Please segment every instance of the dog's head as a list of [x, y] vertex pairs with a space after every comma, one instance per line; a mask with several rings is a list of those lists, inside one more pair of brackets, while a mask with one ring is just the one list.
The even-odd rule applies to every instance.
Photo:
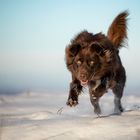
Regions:
[[126, 37], [126, 18], [128, 14], [129, 13], [125, 12], [117, 16], [115, 20], [113, 22], [108, 31], [108, 35], [106, 36], [101, 33], [96, 34], [94, 35], [85, 31], [81, 32], [80, 34], [76, 36], [74, 40], [72, 40], [70, 45], [66, 48], [66, 63], [68, 68], [72, 73], [73, 77], [74, 77], [81, 82], [81, 85], [86, 85], [89, 81], [93, 80], [97, 80], [99, 79], [105, 74], [109, 72], [112, 72], [117, 65], [118, 61], [119, 61], [118, 54], [118, 48], [120, 48]]

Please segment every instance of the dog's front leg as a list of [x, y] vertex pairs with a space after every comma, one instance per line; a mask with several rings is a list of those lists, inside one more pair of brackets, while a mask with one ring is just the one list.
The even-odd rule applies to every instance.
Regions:
[[101, 97], [96, 96], [94, 92], [90, 92], [90, 99], [91, 103], [94, 107], [94, 112], [98, 115], [102, 114], [101, 113], [101, 111], [99, 103], [99, 98]]
[[90, 82], [89, 87], [89, 91], [91, 104], [92, 104], [94, 108], [94, 112], [98, 115], [102, 114], [101, 113], [100, 105], [99, 104], [99, 100], [101, 96], [105, 93], [106, 89], [106, 87], [105, 86], [101, 84], [101, 80], [98, 80], [94, 82]]
[[78, 97], [82, 90], [82, 86], [81, 86], [79, 81], [77, 80], [73, 80], [70, 84], [70, 89], [67, 103], [66, 104], [70, 106], [70, 107], [75, 106], [78, 104]]

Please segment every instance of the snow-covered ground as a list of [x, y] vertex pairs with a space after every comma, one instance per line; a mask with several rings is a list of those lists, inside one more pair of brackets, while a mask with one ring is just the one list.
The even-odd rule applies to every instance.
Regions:
[[65, 103], [67, 99], [67, 94], [53, 94], [28, 92], [22, 94], [10, 96], [0, 95], [0, 140], [140, 140], [140, 96], [124, 96], [122, 101], [125, 111], [122, 115], [116, 116], [110, 115], [113, 111], [113, 97], [110, 93], [105, 95], [101, 98], [100, 103], [102, 110], [102, 116], [99, 118], [94, 114], [92, 105], [90, 103], [89, 98], [87, 93], [83, 93], [79, 99], [79, 105], [73, 108], [67, 107]]

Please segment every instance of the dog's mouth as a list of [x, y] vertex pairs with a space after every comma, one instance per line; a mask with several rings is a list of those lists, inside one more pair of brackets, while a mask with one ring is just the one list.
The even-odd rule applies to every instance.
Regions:
[[88, 84], [88, 80], [80, 80], [81, 86], [86, 86]]

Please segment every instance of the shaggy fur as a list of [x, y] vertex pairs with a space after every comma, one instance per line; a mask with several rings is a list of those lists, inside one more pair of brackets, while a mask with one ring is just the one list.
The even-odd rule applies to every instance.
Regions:
[[67, 105], [72, 106], [74, 106], [78, 104], [78, 97], [82, 90], [83, 86], [87, 86], [89, 87], [90, 99], [91, 102], [94, 107], [94, 112], [99, 115], [101, 112], [100, 107], [98, 102], [100, 97], [105, 93], [106, 93], [109, 88], [112, 89], [113, 92], [115, 96], [114, 101], [115, 106], [114, 111], [114, 113], [120, 114], [123, 110], [121, 103], [121, 99], [122, 97], [126, 79], [125, 70], [121, 62], [119, 55], [119, 50], [124, 44], [124, 42], [127, 37], [127, 20], [128, 12], [124, 11], [117, 16], [109, 28], [107, 36], [101, 33], [95, 34], [90, 33], [86, 31], [84, 31], [78, 34], [71, 42], [66, 48], [65, 52], [66, 64], [69, 71], [71, 72], [72, 76], [72, 81], [70, 84], [70, 89], [68, 98]]

